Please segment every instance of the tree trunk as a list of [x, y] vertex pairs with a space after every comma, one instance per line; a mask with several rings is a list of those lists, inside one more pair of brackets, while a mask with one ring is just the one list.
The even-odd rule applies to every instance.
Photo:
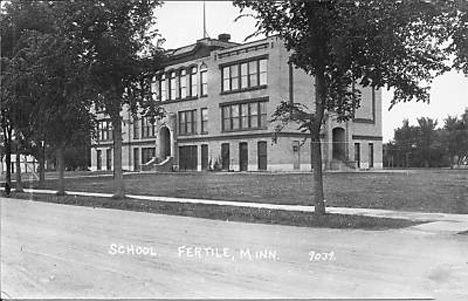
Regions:
[[65, 191], [64, 174], [65, 165], [64, 158], [64, 147], [65, 146], [61, 145], [57, 148], [57, 152], [58, 182], [58, 190], [56, 194], [59, 195], [66, 195]]
[[41, 147], [41, 152], [39, 162], [39, 186], [40, 188], [44, 187], [45, 175], [45, 145]]
[[320, 131], [324, 116], [324, 106], [326, 94], [324, 72], [317, 72], [315, 79], [316, 94], [315, 97], [315, 114], [311, 130], [311, 151], [313, 159], [314, 173], [313, 181], [314, 189], [315, 211], [316, 216], [325, 214], [325, 208], [323, 184], [322, 162], [322, 158], [320, 136]]
[[21, 142], [17, 141], [16, 146], [16, 158], [15, 167], [16, 171], [15, 175], [16, 175], [15, 179], [16, 179], [15, 187], [15, 191], [18, 192], [24, 192], [22, 185], [21, 170], [21, 150], [19, 143]]
[[11, 191], [11, 153], [12, 155], [11, 148], [11, 130], [4, 128], [5, 148], [5, 152], [6, 158], [5, 156], [6, 166], [6, 172], [5, 193], [8, 197], [9, 196]]
[[114, 149], [113, 156], [114, 160], [113, 164], [114, 170], [114, 177], [115, 191], [113, 197], [117, 199], [121, 199], [125, 197], [125, 192], [123, 179], [122, 158], [122, 121], [118, 112], [112, 119], [113, 133]]

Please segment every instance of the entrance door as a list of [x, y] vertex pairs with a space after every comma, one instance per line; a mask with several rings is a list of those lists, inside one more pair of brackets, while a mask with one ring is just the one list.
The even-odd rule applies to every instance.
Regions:
[[258, 170], [267, 170], [267, 142], [263, 141], [259, 141], [261, 142], [258, 142]]
[[332, 143], [333, 141], [332, 147], [332, 151], [333, 159], [344, 160], [345, 160], [345, 146], [346, 148], [345, 139], [345, 130], [341, 128], [334, 128], [332, 132]]
[[160, 144], [159, 159], [163, 162], [166, 158], [171, 156], [171, 141], [170, 132], [168, 128], [167, 127], [163, 127], [160, 132], [159, 137], [159, 146]]
[[106, 168], [107, 170], [111, 170], [112, 164], [112, 153], [111, 149], [107, 149], [106, 152]]
[[133, 165], [134, 171], [139, 171], [140, 169], [140, 163], [139, 154], [139, 150], [140, 149], [137, 148], [133, 149], [133, 159], [134, 157]]
[[202, 170], [207, 170], [208, 168], [208, 145], [205, 144], [201, 146], [201, 166]]
[[293, 141], [293, 150], [294, 156], [293, 169], [295, 170], [299, 170], [300, 168], [300, 145], [299, 141]]
[[96, 164], [97, 166], [97, 170], [102, 170], [102, 150], [97, 150], [97, 160]]
[[369, 143], [369, 168], [373, 168], [374, 166], [374, 150], [373, 143]]
[[230, 167], [229, 162], [230, 164], [230, 150], [229, 143], [223, 143], [221, 146], [221, 150], [222, 170], [224, 170], [229, 171]]
[[354, 156], [355, 160], [354, 160], [356, 163], [358, 168], [360, 168], [360, 143], [355, 143], [354, 152]]
[[239, 143], [239, 157], [240, 171], [247, 171], [248, 169], [248, 145], [246, 142], [243, 142]]
[[184, 171], [189, 170], [197, 170], [198, 160], [198, 155], [197, 146], [180, 146], [179, 149], [179, 169]]

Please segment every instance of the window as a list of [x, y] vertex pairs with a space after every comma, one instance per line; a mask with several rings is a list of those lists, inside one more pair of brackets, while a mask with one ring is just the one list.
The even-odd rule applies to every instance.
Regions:
[[139, 120], [138, 118], [134, 118], [133, 121], [133, 139], [135, 139], [135, 140], [140, 138], [140, 133]]
[[258, 68], [257, 61], [250, 61], [248, 65], [248, 72], [249, 76], [248, 77], [249, 81], [249, 85], [250, 87], [254, 87], [258, 85], [258, 78], [257, 80], [258, 72]]
[[179, 112], [179, 134], [182, 135], [188, 135], [196, 133], [196, 110], [192, 110], [188, 111], [183, 111]]
[[112, 127], [110, 121], [104, 120], [106, 121], [99, 121], [97, 127], [98, 136], [98, 140], [101, 141], [111, 140], [112, 138]]
[[262, 128], [266, 127], [267, 123], [267, 101], [259, 101], [247, 103], [233, 104], [224, 106], [221, 108], [222, 112], [222, 127], [223, 131], [227, 131], [243, 129], [255, 129]]
[[183, 99], [187, 97], [187, 81], [186, 70], [184, 69], [180, 71], [180, 77], [179, 92], [180, 98]]
[[162, 101], [166, 101], [167, 99], [167, 91], [166, 76], [167, 75], [163, 74], [160, 76], [159, 83], [159, 92], [160, 100]]
[[239, 87], [239, 77], [238, 70], [239, 66], [238, 65], [234, 65], [230, 67], [230, 89], [233, 90], [237, 90]]
[[172, 72], [170, 73], [169, 92], [169, 100], [175, 100], [176, 98], [177, 85], [176, 84], [176, 72]]
[[267, 84], [267, 59], [264, 58], [255, 60], [238, 64], [222, 67], [222, 92], [237, 91], [243, 89], [250, 88], [254, 88], [264, 86]]
[[143, 138], [154, 137], [155, 135], [155, 123], [153, 122], [151, 122], [151, 118], [149, 117], [143, 117], [142, 120], [142, 136]]
[[198, 91], [197, 72], [197, 67], [195, 66], [196, 67], [192, 67], [190, 71], [190, 96], [194, 97], [198, 95]]
[[241, 88], [248, 88], [248, 64], [246, 63], [242, 63], [241, 66]]
[[207, 70], [205, 69], [200, 71], [201, 87], [201, 96], [206, 96], [208, 95], [207, 90]]
[[259, 60], [259, 84], [262, 85], [266, 85], [267, 83], [267, 61], [266, 59], [263, 59]]
[[208, 131], [207, 124], [208, 126], [208, 110], [207, 108], [203, 108], [202, 110], [201, 108], [201, 133], [207, 133]]

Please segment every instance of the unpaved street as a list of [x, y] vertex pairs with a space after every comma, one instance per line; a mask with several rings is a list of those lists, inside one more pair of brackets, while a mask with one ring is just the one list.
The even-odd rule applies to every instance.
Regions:
[[[451, 295], [464, 300], [468, 299], [468, 235], [422, 231], [417, 228], [382, 231], [336, 230], [250, 224], [131, 212], [60, 205], [20, 200], [1, 199], [1, 298], [22, 298], [111, 297], [128, 298], [144, 297], [161, 298], [175, 297], [182, 298], [258, 298], [283, 297], [332, 298], [344, 297], [367, 298], [421, 298]], [[314, 256], [320, 260], [311, 260], [312, 251]]]

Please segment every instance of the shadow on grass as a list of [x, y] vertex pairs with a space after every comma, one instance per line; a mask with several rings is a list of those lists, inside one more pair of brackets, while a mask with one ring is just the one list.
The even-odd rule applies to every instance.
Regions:
[[334, 214], [326, 214], [321, 217], [309, 212], [305, 212], [229, 206], [183, 203], [170, 203], [146, 200], [131, 199], [127, 198], [121, 199], [90, 197], [71, 195], [60, 196], [56, 195], [17, 193], [13, 192], [9, 197], [13, 198], [26, 199], [43, 202], [98, 208], [108, 208], [122, 210], [202, 218], [217, 220], [244, 222], [251, 223], [284, 225], [306, 227], [352, 229], [377, 230], [383, 230], [395, 228], [403, 228], [423, 223], [425, 222], [402, 219], [372, 217], [356, 215]]

